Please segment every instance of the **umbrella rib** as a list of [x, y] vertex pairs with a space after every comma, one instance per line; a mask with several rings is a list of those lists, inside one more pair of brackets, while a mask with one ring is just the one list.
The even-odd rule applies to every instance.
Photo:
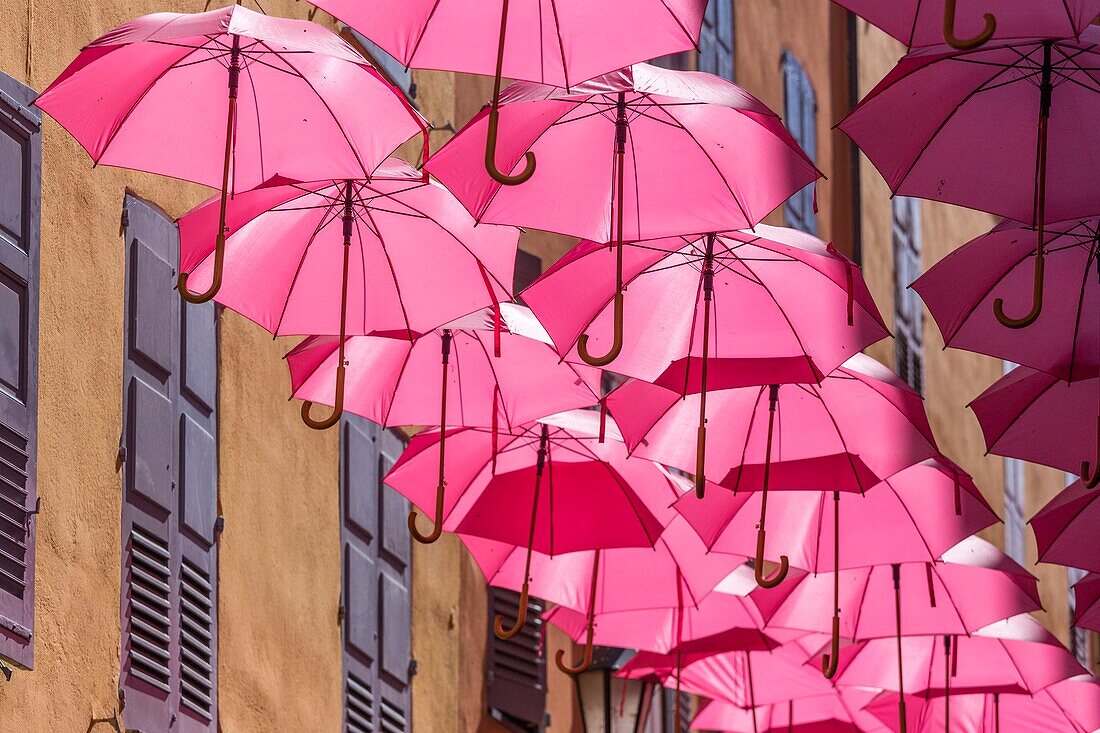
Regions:
[[[499, 389], [501, 383], [496, 371], [494, 363], [494, 359], [489, 353], [484, 343], [476, 333], [469, 333], [470, 337], [476, 342], [481, 349], [491, 372], [496, 386]], [[500, 403], [509, 431], [513, 430], [514, 422], [513, 418], [509, 413], [507, 402], [502, 398]], [[504, 395], [502, 389], [500, 394]], [[495, 404], [493, 409], [496, 409]]]
[[688, 28], [686, 28], [683, 22], [680, 18], [668, 5], [667, 0], [660, 0], [661, 5], [664, 7], [676, 22], [678, 26], [684, 34], [686, 39], [691, 43], [693, 47], [697, 48], [698, 45]]
[[901, 495], [891, 482], [889, 477], [882, 481], [890, 490], [895, 496], [916, 529], [917, 527], [917, 533], [928, 554], [929, 558], [934, 562], [937, 558], [936, 554], [928, 544], [923, 532], [919, 528], [916, 519], [910, 511], [908, 506], [902, 499]]
[[[380, 227], [371, 214], [369, 208], [361, 210], [361, 214], [368, 219], [378, 239], [381, 251], [386, 261], [388, 270], [394, 286], [407, 332], [411, 335], [413, 333], [401, 291], [401, 287], [388, 251], [388, 248]], [[362, 237], [360, 234], [360, 246], [361, 258], [363, 262], [364, 280], [365, 286], [365, 253], [362, 244]], [[363, 309], [364, 326], [367, 318], [366, 309], [367, 300], [364, 288]], [[359, 218], [357, 215], [356, 220], [358, 229]]]
[[[933, 566], [933, 573], [940, 581], [943, 588], [943, 592], [947, 597], [952, 609], [954, 612], [965, 635], [969, 635], [972, 631], [964, 618], [963, 619], [961, 608], [956, 602], [948, 584], [939, 574]], [[935, 566], [935, 562], [930, 564]]]
[[1092, 265], [1097, 256], [1100, 251], [1100, 236], [1093, 240], [1099, 246], [1095, 247], [1091, 247], [1084, 267], [1078, 301], [1076, 316], [1074, 320], [1074, 329], [1071, 343], [1069, 377], [1071, 382], [1073, 375], [1073, 367], [1076, 363], [1076, 359], [1083, 307], [1088, 280], [1088, 275]]
[[[391, 395], [389, 403], [385, 410], [381, 427], [388, 428], [390, 423], [390, 418], [396, 398], [397, 392], [402, 382], [403, 377], [408, 365], [411, 360], [412, 352], [416, 345], [416, 341], [411, 341], [402, 360], [401, 368], [398, 372], [395, 382], [395, 387]], [[441, 431], [446, 429], [446, 425], [439, 425]]]
[[[992, 441], [988, 441], [988, 448], [990, 452], [1015, 424], [1022, 418], [1024, 414], [1053, 388], [1060, 381], [1055, 378], [1053, 382], [1040, 390], [1029, 399], [1016, 414], [996, 436]], [[968, 406], [974, 405], [972, 401]]]
[[415, 58], [428, 27], [431, 23], [440, 4], [441, 0], [435, 0], [431, 10], [420, 29], [420, 31], [409, 55], [408, 62], [405, 66], [407, 71], [415, 62]]
[[700, 296], [703, 291], [703, 280], [701, 268], [698, 276], [695, 296], [693, 303], [691, 322], [687, 336], [687, 341], [685, 350], [686, 364], [682, 394], [686, 395], [689, 389], [690, 367], [693, 347], [695, 340], [696, 330], [699, 320], [699, 308]]
[[[257, 88], [249, 65], [242, 65], [252, 91], [252, 99], [255, 111], [255, 120], [257, 144], [257, 152], [259, 160], [260, 180], [266, 180], [267, 176], [264, 170], [264, 150], [260, 110]], [[236, 189], [236, 167], [235, 160], [239, 127], [237, 123], [239, 118], [235, 117], [233, 137], [234, 141], [233, 188]]]
[[[549, 0], [554, 17], [555, 32], [558, 42], [558, 46], [562, 64], [563, 77], [566, 89], [570, 89], [569, 71], [564, 48], [564, 42], [561, 31], [561, 25], [555, 0]], [[541, 53], [543, 44], [540, 38], [540, 51]], [[545, 67], [542, 72], [545, 74]]]
[[[457, 382], [460, 419], [463, 425], [467, 423], [463, 380], [460, 377]], [[454, 364], [456, 372], [462, 372], [461, 360], [462, 352], [457, 338], [453, 340], [453, 351], [455, 364]], [[449, 378], [449, 368], [446, 373]], [[459, 331], [460, 335], [465, 332]]]
[[[819, 561], [822, 555], [821, 547], [822, 543], [823, 527], [825, 519], [824, 515], [825, 497], [827, 492], [822, 491], [818, 492], [818, 495], [816, 546], [814, 557], [814, 566], [813, 570], [816, 575], [819, 570]], [[840, 568], [834, 568], [835, 573]]]
[[[853, 631], [853, 637], [858, 639], [859, 635], [858, 631], [865, 603], [867, 599], [867, 595], [875, 568], [875, 565], [859, 569], [866, 573], [859, 601], [854, 612], [854, 622], [852, 627]], [[839, 570], [834, 570], [834, 572], [839, 572]]]
[[[327, 212], [323, 211], [317, 225], [307, 241], [297, 265], [294, 274], [287, 291], [278, 321], [275, 325], [274, 332], [276, 336], [281, 335], [282, 324], [292, 296], [305, 261], [312, 247], [321, 231], [337, 218], [331, 209]], [[327, 213], [333, 213], [333, 217], [326, 222]]]

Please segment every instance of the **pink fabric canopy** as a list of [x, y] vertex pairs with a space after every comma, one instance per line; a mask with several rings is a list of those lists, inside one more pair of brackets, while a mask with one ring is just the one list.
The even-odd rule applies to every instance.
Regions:
[[556, 0], [552, 3], [528, 0], [381, 0], [311, 0], [314, 4], [352, 26], [408, 67], [492, 75], [496, 67], [502, 6], [507, 8], [507, 32], [503, 60], [503, 76], [566, 87], [641, 60], [695, 48], [698, 41], [706, 0], [619, 0], [594, 3], [589, 0]]
[[1088, 489], [1078, 480], [1051, 499], [1030, 521], [1036, 539], [1039, 561], [1075, 567], [1100, 573], [1100, 533], [1096, 532], [1100, 524], [1100, 491]]
[[1076, 606], [1074, 624], [1080, 627], [1094, 630], [1100, 632], [1100, 574], [1094, 572], [1088, 574], [1073, 586]]
[[848, 688], [825, 694], [747, 709], [722, 700], [707, 700], [691, 722], [691, 730], [720, 731], [724, 733], [789, 733], [794, 730], [800, 733], [873, 733], [884, 727], [877, 719], [863, 708], [875, 698], [877, 691]]
[[502, 93], [497, 161], [505, 175], [525, 167], [524, 153], [534, 152], [539, 164], [531, 179], [518, 186], [505, 186], [491, 177], [484, 167], [489, 109], [483, 109], [431, 159], [426, 168], [443, 182], [479, 221], [543, 229], [600, 242], [613, 241], [615, 178], [612, 172], [615, 149], [617, 106], [621, 97], [628, 129], [624, 162], [623, 237], [626, 241], [739, 229], [753, 226], [794, 193], [821, 175], [797, 145], [776, 114], [738, 86], [710, 74], [669, 70], [637, 63], [632, 67], [566, 88], [522, 82], [513, 84]]

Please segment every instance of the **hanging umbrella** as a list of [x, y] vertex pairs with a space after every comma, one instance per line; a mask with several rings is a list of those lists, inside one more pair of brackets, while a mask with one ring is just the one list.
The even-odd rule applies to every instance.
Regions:
[[1075, 613], [1074, 626], [1100, 631], [1100, 574], [1093, 572], [1088, 574], [1072, 586], [1075, 594]]
[[[946, 46], [925, 47], [908, 53], [895, 68], [839, 125], [861, 148], [884, 177], [894, 193], [917, 196], [983, 210], [1035, 226], [1039, 246], [1035, 250], [1031, 306], [994, 299], [993, 308], [999, 323], [1011, 328], [1024, 328], [1037, 320], [1043, 308], [1046, 222], [1093, 216], [1100, 210], [1100, 193], [1090, 182], [1100, 160], [1100, 128], [1090, 123], [1100, 105], [1100, 84], [1093, 70], [1100, 66], [1100, 28], [1088, 27], [1077, 39], [1034, 38], [991, 42], [975, 50], [958, 51]], [[1023, 315], [1008, 315], [1027, 308]]]
[[878, 691], [848, 688], [825, 694], [746, 709], [723, 700], [707, 700], [691, 722], [691, 730], [720, 731], [724, 733], [814, 733], [872, 733], [883, 727], [876, 718], [862, 709], [876, 697]]
[[[222, 275], [213, 274], [218, 267], [215, 245], [209, 235], [219, 214], [219, 203], [212, 199], [180, 219], [181, 269], [203, 285], [215, 276], [223, 278], [217, 302], [243, 314], [275, 335], [336, 335], [346, 350], [348, 334], [415, 338], [472, 311], [509, 299], [519, 232], [511, 227], [477, 226], [456, 200], [437, 182], [425, 182], [409, 164], [392, 158], [377, 169], [377, 175], [370, 179], [300, 183], [277, 182], [236, 196], [228, 205]], [[333, 414], [319, 422], [309, 417], [310, 404], [303, 405], [303, 418], [310, 427], [323, 428], [336, 424], [342, 411], [347, 362], [345, 350], [334, 361], [336, 384]]]
[[1095, 530], [1100, 524], [1100, 492], [1087, 490], [1082, 481], [1077, 481], [1059, 493], [1044, 506], [1030, 521], [1036, 540], [1039, 562], [1052, 563], [1100, 573], [1100, 537]]
[[[1025, 367], [1017, 367], [1000, 379], [969, 404], [981, 426], [988, 452], [1038, 463], [1080, 475], [1086, 488], [1095, 488], [1100, 482], [1100, 368], [1081, 369], [1078, 380], [1072, 383], [1060, 381], [1054, 376]], [[1096, 405], [1095, 413], [1088, 405]]]
[[428, 124], [364, 58], [330, 30], [305, 21], [269, 17], [236, 5], [197, 14], [159, 13], [134, 19], [90, 43], [35, 102], [75, 137], [97, 164], [141, 170], [220, 188], [219, 219], [211, 219], [203, 235], [212, 242], [213, 265], [203, 294], [190, 293], [186, 285], [194, 262], [181, 258], [179, 293], [190, 302], [206, 302], [219, 291], [223, 263], [227, 198], [276, 176], [297, 180], [332, 178], [366, 178], [394, 150], [413, 135], [422, 134], [426, 153]]
[[[779, 572], [768, 578], [763, 573], [768, 488], [865, 492], [890, 475], [938, 454], [920, 396], [883, 365], [859, 353], [817, 385], [792, 384], [724, 389], [710, 394], [706, 408], [708, 427], [717, 437], [706, 457], [707, 474], [724, 476], [720, 485], [740, 491], [761, 491], [755, 550], [757, 582], [766, 588], [775, 586], [787, 575], [788, 557], [781, 554]], [[693, 469], [698, 461], [689, 438], [700, 410], [700, 394], [687, 395], [645, 382], [630, 379], [605, 399], [633, 455], [686, 470]]]
[[859, 15], [911, 48], [946, 43], [958, 49], [975, 48], [991, 40], [997, 41], [1023, 37], [1040, 37], [1061, 38], [1079, 35], [1100, 13], [1100, 0], [964, 0], [956, 10], [956, 0], [898, 0], [888, 3], [881, 0], [834, 0], [838, 4]]
[[[624, 247], [622, 281], [628, 289], [622, 308], [612, 305], [620, 288], [608, 264], [607, 245], [581, 242], [524, 292], [524, 300], [546, 326], [558, 350], [569, 361], [583, 361], [578, 353], [585, 343], [607, 349], [621, 349], [614, 363], [615, 372], [659, 384], [682, 393], [781, 382], [818, 382], [853, 354], [889, 335], [857, 266], [831, 245], [796, 230], [759, 225], [752, 231], [638, 241]], [[705, 397], [701, 397], [696, 474], [697, 491], [705, 483]], [[629, 302], [630, 319], [620, 319]]]
[[[999, 521], [969, 476], [944, 457], [907, 467], [860, 496], [845, 501], [841, 512], [841, 491], [820, 491], [822, 477], [811, 475], [791, 484], [772, 497], [770, 507], [773, 519], [772, 552], [787, 556], [791, 566], [816, 574], [831, 573], [833, 589], [833, 647], [825, 674], [833, 673], [841, 636], [840, 625], [840, 589], [834, 571], [895, 563], [932, 563], [962, 539]], [[718, 490], [704, 502], [681, 498], [675, 507], [688, 521], [712, 551], [749, 555], [755, 551], [752, 543], [759, 516], [762, 492]], [[788, 474], [784, 468], [778, 468], [778, 477]]]
[[[353, 26], [407, 67], [494, 75], [494, 92], [489, 111], [489, 130], [484, 155], [486, 171], [502, 185], [516, 185], [529, 179], [535, 170], [535, 156], [528, 152], [524, 169], [510, 176], [511, 165], [501, 172], [496, 166], [496, 143], [499, 117], [501, 77], [519, 79], [566, 88], [639, 61], [696, 48], [707, 0], [638, 0], [594, 3], [587, 0], [555, 0], [552, 4], [534, 0], [498, 0], [494, 4], [478, 0], [384, 0], [367, 3], [356, 0], [311, 0], [314, 4]], [[490, 21], [499, 15], [499, 28]]]
[[[519, 591], [527, 584], [532, 595], [560, 605], [548, 612], [548, 618], [562, 620], [577, 641], [584, 645], [582, 662], [575, 667], [564, 663], [564, 652], [558, 653], [557, 664], [562, 671], [575, 675], [591, 665], [593, 645], [633, 648], [633, 643], [619, 644], [612, 641], [645, 641], [657, 639], [668, 629], [640, 626], [625, 626], [614, 619], [628, 617], [644, 623], [674, 619], [680, 633], [688, 620], [685, 609], [695, 610], [715, 594], [711, 592], [726, 576], [735, 571], [745, 558], [707, 553], [697, 537], [681, 519], [671, 523], [652, 547], [604, 548], [552, 556], [536, 552], [528, 566], [525, 548], [475, 537], [462, 538], [490, 585]], [[734, 617], [728, 617], [724, 630], [736, 625], [741, 634], [741, 642], [751, 649], [771, 649], [777, 644], [759, 630], [759, 617], [743, 598], [729, 597], [735, 599]], [[678, 643], [675, 632], [668, 645]], [[570, 625], [579, 620], [579, 629]]]
[[[1002, 328], [991, 310], [994, 299], [1017, 302], [1033, 288], [1032, 259], [1035, 255], [1037, 238], [1035, 228], [1005, 220], [991, 231], [960, 247], [927, 271], [912, 284], [936, 320], [947, 346], [987, 354], [1046, 372], [1072, 382], [1089, 370], [1100, 368], [1100, 274], [1097, 270], [1100, 219], [1092, 218], [1062, 222], [1046, 226], [1044, 246], [1046, 266], [1053, 281], [1060, 285], [1046, 293], [1044, 308], [1035, 329], [1024, 331]], [[967, 283], [968, 287], [960, 289], [959, 282]]]
[[[902, 686], [909, 694], [944, 697], [945, 708], [949, 708], [951, 695], [996, 693], [1032, 695], [1053, 684], [1079, 675], [1084, 671], [1068, 651], [1030, 615], [1025, 614], [990, 625], [970, 636], [902, 636], [899, 643], [892, 639], [877, 639], [856, 643], [842, 650], [839, 672], [834, 679], [835, 684], [882, 688], [897, 693]], [[901, 658], [905, 660], [905, 671], [899, 680]], [[898, 712], [905, 721], [905, 710]]]
[[[498, 310], [509, 329], [502, 334], [494, 328], [496, 320], [493, 308], [479, 311], [412, 340], [375, 336], [348, 337], [341, 350], [339, 337], [311, 336], [286, 355], [294, 398], [305, 400], [302, 416], [307, 416], [313, 402], [335, 404], [384, 426], [421, 425], [481, 427], [510, 432], [531, 421], [554, 413], [597, 404], [600, 387], [600, 372], [589, 367], [561, 363], [529, 309], [506, 302]], [[439, 479], [436, 492], [444, 492], [446, 431], [439, 435]], [[410, 526], [414, 537], [425, 544], [436, 541], [443, 530], [439, 524], [427, 536]], [[347, 382], [342, 391], [340, 364], [346, 364]]]
[[[939, 733], [950, 727], [971, 733], [1087, 733], [1100, 729], [1100, 686], [1092, 675], [1081, 675], [1054, 684], [1037, 692], [1032, 696], [995, 693], [952, 696], [950, 700], [950, 721], [945, 720], [945, 698], [907, 696], [907, 712], [908, 730], [912, 733]], [[884, 723], [890, 731], [901, 731], [895, 693], [882, 693], [865, 707], [865, 711]]]
[[501, 97], [500, 113], [510, 132], [499, 144], [510, 171], [527, 151], [535, 151], [544, 161], [541, 174], [520, 189], [504, 187], [472, 165], [488, 133], [484, 109], [435, 156], [427, 169], [447, 185], [479, 221], [531, 227], [613, 244], [616, 287], [613, 294], [616, 339], [610, 351], [598, 358], [589, 352], [583, 337], [578, 342], [579, 355], [592, 366], [606, 366], [616, 359], [622, 345], [624, 242], [752, 227], [795, 192], [819, 178], [819, 172], [768, 107], [734, 84], [706, 73], [674, 71], [639, 64], [566, 89], [522, 82], [511, 85]]
[[[416, 434], [384, 480], [422, 510], [435, 504], [435, 520], [444, 530], [501, 542], [523, 548], [525, 556], [519, 618], [511, 629], [505, 629], [503, 617], [495, 619], [495, 630], [501, 638], [511, 638], [523, 627], [534, 553], [552, 556], [589, 550], [654, 546], [664, 527], [675, 515], [669, 507], [677, 492], [666, 471], [652, 462], [627, 458], [625, 446], [615, 439], [600, 443], [600, 415], [594, 411], [575, 410], [526, 424], [495, 439], [491, 429], [462, 428], [446, 431], [453, 458], [448, 463], [447, 493], [437, 492], [438, 462], [434, 456], [441, 435], [436, 431]], [[416, 511], [409, 515], [410, 528], [415, 521]], [[616, 437], [613, 425], [607, 425], [612, 438]]]

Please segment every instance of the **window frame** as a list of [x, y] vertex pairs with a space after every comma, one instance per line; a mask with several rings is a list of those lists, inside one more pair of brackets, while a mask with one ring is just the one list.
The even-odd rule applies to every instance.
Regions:
[[[792, 137], [812, 162], [817, 160], [817, 116], [818, 110], [817, 97], [809, 74], [790, 49], [782, 48], [780, 63], [783, 80], [784, 111], [783, 120]], [[792, 195], [784, 205], [784, 225], [817, 236], [819, 224], [815, 209], [816, 183], [810, 183]]]
[[895, 371], [919, 393], [924, 394], [924, 321], [922, 301], [910, 285], [921, 274], [922, 254], [920, 203], [917, 199], [899, 196], [891, 199], [891, 233], [894, 268], [894, 296]]

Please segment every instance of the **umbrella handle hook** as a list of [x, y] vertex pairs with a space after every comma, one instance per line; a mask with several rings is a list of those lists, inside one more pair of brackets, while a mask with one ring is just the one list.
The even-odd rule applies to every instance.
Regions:
[[823, 662], [822, 667], [823, 673], [826, 679], [833, 679], [837, 672], [839, 659], [840, 643], [840, 619], [838, 614], [834, 614], [832, 625], [832, 635], [830, 652], [823, 655]]
[[1008, 328], [1019, 329], [1025, 328], [1035, 322], [1041, 314], [1043, 306], [1045, 261], [1042, 250], [1039, 250], [1035, 264], [1033, 302], [1031, 311], [1020, 319], [1012, 318], [1005, 313], [1003, 298], [996, 298], [993, 305], [995, 316], [1000, 323]]
[[594, 356], [589, 353], [587, 346], [589, 338], [588, 334], [581, 334], [577, 346], [578, 353], [587, 364], [596, 367], [606, 366], [615, 360], [621, 352], [623, 344], [623, 295], [621, 289], [615, 295], [614, 302], [613, 344], [609, 352], [602, 356]]
[[593, 659], [593, 631], [590, 625], [586, 639], [583, 655], [581, 662], [574, 666], [569, 665], [564, 662], [565, 649], [557, 649], [555, 660], [557, 667], [564, 673], [575, 676], [586, 671], [591, 667]]
[[332, 414], [321, 420], [314, 420], [310, 414], [314, 402], [310, 401], [303, 402], [301, 413], [303, 422], [309, 427], [316, 430], [324, 430], [336, 425], [342, 416], [344, 401], [344, 389], [345, 367], [342, 362], [337, 369], [336, 379], [335, 402]]
[[180, 272], [177, 279], [177, 289], [182, 299], [189, 303], [198, 304], [210, 301], [217, 293], [221, 287], [224, 262], [225, 238], [224, 231], [219, 231], [215, 244], [213, 273], [210, 287], [203, 293], [192, 293], [187, 287], [189, 273]]
[[499, 110], [494, 100], [489, 112], [488, 131], [486, 143], [485, 162], [486, 170], [493, 179], [503, 185], [513, 186], [521, 184], [530, 179], [536, 169], [536, 160], [533, 152], [528, 151], [524, 154], [525, 168], [520, 173], [513, 175], [508, 175], [499, 170], [496, 164], [496, 153], [499, 124]]
[[993, 36], [997, 25], [996, 18], [990, 13], [984, 13], [985, 26], [981, 33], [971, 39], [960, 39], [955, 36], [954, 31], [956, 16], [956, 0], [945, 0], [943, 33], [945, 41], [955, 49], [964, 50], [972, 50], [986, 43]]
[[503, 615], [499, 614], [495, 617], [493, 625], [496, 636], [502, 640], [507, 640], [517, 635], [524, 626], [526, 622], [527, 610], [528, 604], [529, 586], [526, 580], [523, 585], [518, 604], [518, 614], [514, 625], [509, 629], [505, 628]]
[[415, 509], [409, 512], [407, 523], [410, 535], [421, 544], [432, 544], [440, 538], [442, 531], [442, 518], [444, 509], [445, 483], [442, 478], [443, 469], [441, 465], [441, 474], [439, 483], [437, 487], [435, 513], [436, 511], [436, 521], [430, 533], [426, 535], [421, 533], [416, 525], [418, 513]]
[[789, 569], [789, 561], [786, 555], [780, 556], [779, 568], [769, 577], [763, 576], [764, 551], [766, 531], [762, 527], [758, 529], [757, 546], [754, 568], [756, 581], [759, 586], [770, 589], [779, 585], [787, 576]]

